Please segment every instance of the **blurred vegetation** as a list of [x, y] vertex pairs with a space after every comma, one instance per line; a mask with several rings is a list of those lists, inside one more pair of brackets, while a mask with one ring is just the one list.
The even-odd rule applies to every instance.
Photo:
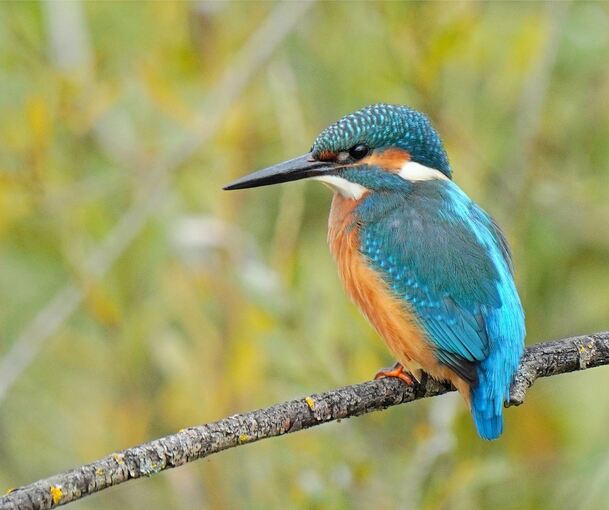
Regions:
[[[324, 187], [303, 183], [225, 194], [220, 187], [239, 175], [307, 151], [317, 131], [344, 114], [372, 102], [404, 103], [427, 112], [443, 135], [459, 185], [498, 219], [513, 246], [519, 287], [527, 313], [528, 343], [609, 328], [609, 9], [607, 3], [318, 3], [305, 13], [295, 29], [257, 69], [216, 125], [214, 135], [183, 162], [173, 154], [177, 143], [197, 136], [223, 95], [208, 97], [226, 71], [240, 75], [237, 52], [280, 4], [270, 3], [226, 3], [4, 2], [0, 4], [0, 358], [7, 354], [24, 328], [68, 280], [85, 293], [82, 305], [42, 346], [0, 403], [0, 488], [17, 486], [186, 426], [365, 379], [392, 361], [382, 343], [342, 292], [325, 240], [330, 194]], [[479, 440], [461, 401], [449, 396], [241, 448], [77, 503], [77, 508], [381, 508], [466, 509], [609, 508], [608, 368], [537, 382], [524, 407], [507, 411], [507, 432], [492, 445]], [[105, 277], [98, 277], [90, 254], [147, 189], [160, 159], [175, 167], [168, 190], [154, 203], [154, 214]]]

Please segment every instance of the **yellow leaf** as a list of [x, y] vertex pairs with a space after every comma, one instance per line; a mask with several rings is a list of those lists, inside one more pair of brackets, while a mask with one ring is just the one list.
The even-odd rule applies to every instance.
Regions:
[[51, 132], [51, 123], [47, 101], [42, 96], [30, 96], [27, 101], [26, 106], [26, 112], [34, 144], [37, 149], [44, 149], [48, 144]]

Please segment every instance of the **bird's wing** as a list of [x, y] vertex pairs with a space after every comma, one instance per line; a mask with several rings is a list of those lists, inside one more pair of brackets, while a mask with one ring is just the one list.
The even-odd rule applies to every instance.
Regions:
[[499, 286], [510, 270], [509, 251], [505, 240], [493, 220], [455, 186], [450, 193], [418, 197], [384, 199], [380, 208], [370, 203], [363, 212], [360, 233], [361, 251], [395, 294], [409, 304], [436, 349], [438, 359], [471, 383], [476, 381], [476, 365], [488, 356], [491, 344], [486, 321], [488, 314], [502, 306]]

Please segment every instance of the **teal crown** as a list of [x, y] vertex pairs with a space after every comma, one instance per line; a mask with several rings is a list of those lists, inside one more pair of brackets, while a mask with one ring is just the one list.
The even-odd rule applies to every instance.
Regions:
[[391, 147], [397, 147], [409, 152], [412, 161], [440, 171], [450, 178], [451, 170], [441, 139], [426, 115], [404, 106], [380, 103], [371, 105], [345, 116], [321, 132], [314, 142], [311, 152], [316, 156], [325, 151], [339, 152], [346, 151], [359, 144], [364, 144], [373, 149], [383, 149]]

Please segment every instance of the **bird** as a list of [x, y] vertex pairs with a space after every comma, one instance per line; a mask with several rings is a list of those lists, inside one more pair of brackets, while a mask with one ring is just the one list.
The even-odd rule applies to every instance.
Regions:
[[426, 115], [407, 106], [378, 103], [360, 109], [339, 119], [319, 133], [308, 153], [245, 176], [225, 186], [225, 190], [245, 189], [305, 179], [320, 181], [333, 190], [328, 225], [328, 243], [346, 292], [379, 334], [397, 361], [393, 367], [380, 370], [375, 378], [396, 377], [408, 384], [427, 376], [453, 385], [463, 397], [471, 413], [479, 436], [486, 440], [498, 439], [503, 431], [503, 408], [524, 350], [525, 327], [524, 312], [515, 283], [511, 252], [505, 237], [496, 222], [453, 181], [452, 170], [441, 138]]

